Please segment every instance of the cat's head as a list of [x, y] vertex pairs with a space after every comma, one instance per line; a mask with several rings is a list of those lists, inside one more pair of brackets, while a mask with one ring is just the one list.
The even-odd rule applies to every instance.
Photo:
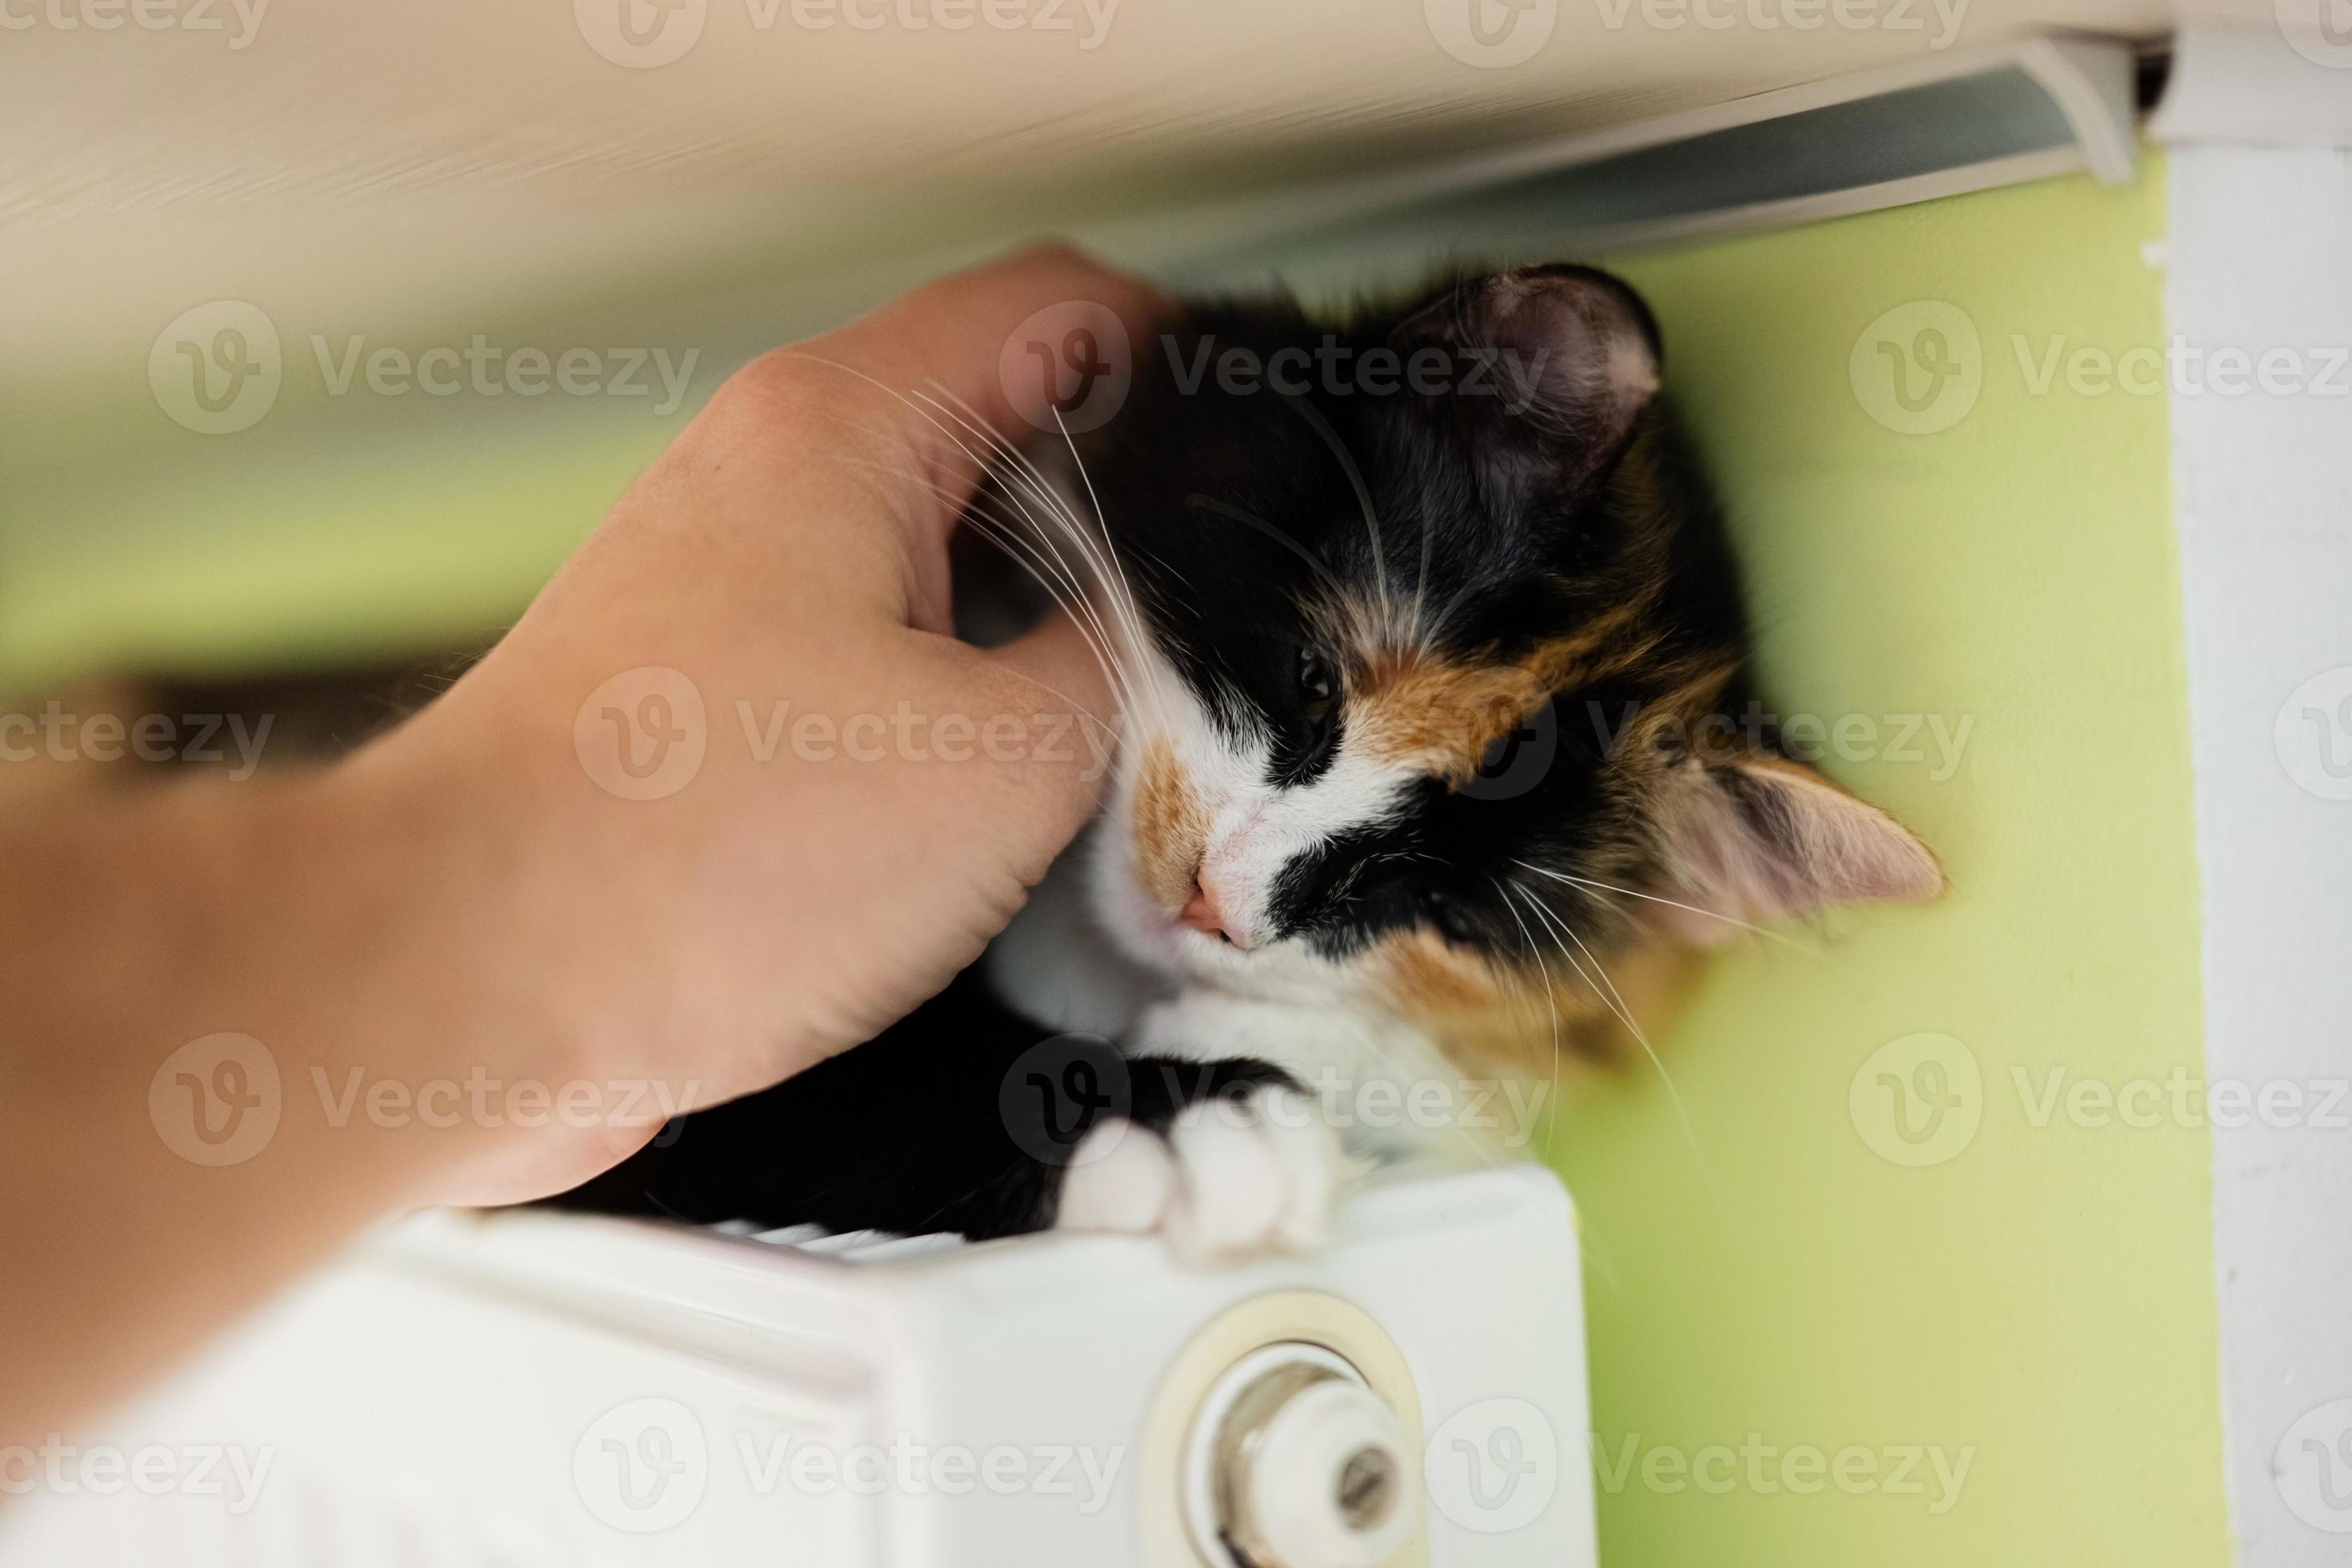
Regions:
[[1557, 1034], [1622, 1012], [1609, 987], [1658, 950], [1692, 946], [1835, 901], [1931, 898], [1941, 885], [1935, 859], [1893, 821], [1779, 752], [1742, 681], [1748, 637], [1729, 551], [1706, 487], [1659, 406], [1661, 343], [1646, 308], [1622, 283], [1591, 269], [1554, 266], [1461, 280], [1411, 306], [1327, 331], [1290, 307], [1205, 307], [1136, 355], [1134, 384], [1121, 413], [1084, 448], [1087, 475], [1132, 594], [1128, 731], [1096, 877], [1102, 915], [1127, 951], [1171, 978], [1241, 994], [1387, 1009], [1471, 1055], [1549, 1054]]

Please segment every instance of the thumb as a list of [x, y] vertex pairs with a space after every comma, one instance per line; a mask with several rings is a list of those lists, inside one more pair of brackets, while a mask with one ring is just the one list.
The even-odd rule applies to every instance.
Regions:
[[1114, 727], [1118, 721], [1118, 701], [1103, 655], [1109, 650], [1098, 648], [1090, 633], [1058, 608], [1048, 613], [1034, 627], [994, 651], [992, 656], [1063, 700], [1069, 710], [1083, 714], [1086, 721]]

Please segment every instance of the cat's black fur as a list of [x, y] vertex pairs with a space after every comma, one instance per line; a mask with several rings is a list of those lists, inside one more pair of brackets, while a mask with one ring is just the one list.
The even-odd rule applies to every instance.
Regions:
[[956, 1232], [978, 1240], [1050, 1227], [1062, 1174], [1087, 1132], [1113, 1114], [1163, 1132], [1183, 1107], [1210, 1095], [1228, 1095], [1285, 1076], [1265, 1063], [1236, 1058], [1210, 1064], [1123, 1058], [1113, 1045], [1092, 1036], [1055, 1036], [1005, 1008], [976, 966], [880, 1037], [761, 1093], [673, 1121], [646, 1151], [555, 1201], [558, 1206], [708, 1224], [745, 1219], [771, 1226], [809, 1223], [835, 1231]]

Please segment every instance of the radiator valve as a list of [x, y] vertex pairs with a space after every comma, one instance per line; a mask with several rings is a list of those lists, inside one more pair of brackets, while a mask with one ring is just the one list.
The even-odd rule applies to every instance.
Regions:
[[1216, 1542], [1240, 1568], [1381, 1568], [1416, 1531], [1419, 1489], [1413, 1457], [1394, 1411], [1345, 1361], [1317, 1345], [1270, 1345], [1233, 1368], [1202, 1412], [1214, 1432], [1202, 1431], [1212, 1467]]

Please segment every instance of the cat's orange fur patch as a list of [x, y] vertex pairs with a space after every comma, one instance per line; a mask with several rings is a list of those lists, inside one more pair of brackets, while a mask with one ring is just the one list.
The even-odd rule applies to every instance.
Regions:
[[1372, 972], [1384, 1000], [1402, 1016], [1426, 1034], [1455, 1065], [1473, 1070], [1543, 1071], [1557, 1035], [1540, 980], [1529, 973], [1524, 989], [1490, 961], [1450, 944], [1432, 931], [1412, 929], [1385, 937], [1371, 954]]
[[1429, 931], [1417, 928], [1392, 933], [1381, 941], [1375, 952], [1374, 965], [1389, 1001], [1402, 1016], [1418, 1020], [1437, 1018], [1493, 1005], [1499, 992], [1494, 973], [1483, 960], [1457, 949]]
[[1349, 731], [1378, 761], [1432, 773], [1458, 787], [1476, 774], [1491, 744], [1525, 724], [1550, 695], [1639, 660], [1650, 651], [1647, 642], [1633, 635], [1633, 609], [1627, 607], [1595, 618], [1573, 633], [1539, 643], [1511, 660], [1446, 658], [1423, 648], [1397, 647], [1363, 635], [1372, 618], [1361, 609], [1348, 616], [1362, 662], [1345, 699]]
[[1206, 847], [1209, 818], [1170, 742], [1162, 737], [1152, 742], [1140, 761], [1131, 810], [1137, 882], [1146, 894], [1172, 912], [1185, 905]]
[[[1466, 1069], [1541, 1075], [1550, 1071], [1560, 1054], [1608, 1060], [1635, 1057], [1640, 1045], [1611, 1004], [1576, 966], [1562, 963], [1538, 969], [1465, 952], [1424, 929], [1392, 933], [1371, 954], [1372, 972], [1383, 997], [1395, 1011], [1435, 1040], [1447, 1058]], [[1610, 952], [1605, 963], [1616, 993], [1636, 1021], [1659, 1022], [1689, 979], [1697, 959], [1689, 950], [1669, 943], [1649, 942]]]
[[1546, 688], [1533, 673], [1517, 665], [1455, 663], [1421, 653], [1390, 654], [1373, 661], [1346, 700], [1346, 727], [1368, 755], [1386, 764], [1426, 772], [1458, 784], [1474, 777], [1490, 744], [1518, 728], [1546, 696]]

